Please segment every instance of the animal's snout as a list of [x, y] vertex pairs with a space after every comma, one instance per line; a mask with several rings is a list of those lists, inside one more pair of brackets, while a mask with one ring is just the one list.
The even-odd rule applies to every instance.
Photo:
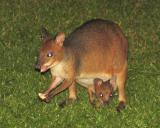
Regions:
[[40, 64], [38, 62], [35, 66], [36, 71], [37, 70], [40, 70], [41, 68]]
[[107, 101], [105, 101], [104, 100], [103, 105], [108, 105], [109, 103], [108, 99]]
[[41, 72], [41, 73], [46, 72], [49, 68], [50, 67], [40, 64], [42, 63], [38, 63], [35, 65], [35, 69]]

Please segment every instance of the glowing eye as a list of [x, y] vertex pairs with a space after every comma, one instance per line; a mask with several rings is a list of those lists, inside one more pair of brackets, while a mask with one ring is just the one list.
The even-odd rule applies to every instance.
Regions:
[[48, 52], [47, 57], [52, 57], [53, 56], [53, 52]]
[[110, 97], [112, 97], [113, 96], [111, 92]]
[[101, 93], [98, 95], [101, 97], [103, 97], [103, 94]]

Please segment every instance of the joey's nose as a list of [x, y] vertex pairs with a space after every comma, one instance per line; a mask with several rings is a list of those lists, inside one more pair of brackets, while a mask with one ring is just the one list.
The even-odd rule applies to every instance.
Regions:
[[107, 101], [104, 101], [103, 103], [104, 105], [108, 105], [109, 103], [108, 99]]

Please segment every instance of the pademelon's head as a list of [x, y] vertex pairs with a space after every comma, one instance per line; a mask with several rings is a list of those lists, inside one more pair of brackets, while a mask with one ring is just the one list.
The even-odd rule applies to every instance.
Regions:
[[63, 45], [65, 38], [65, 34], [63, 33], [58, 33], [56, 37], [54, 38], [51, 37], [51, 36], [45, 28], [43, 28], [42, 31], [42, 45], [39, 52], [38, 62], [36, 66], [36, 69], [40, 70], [40, 72], [46, 72], [46, 71], [54, 66], [60, 62], [63, 57]]
[[103, 106], [109, 103], [109, 101], [112, 95], [113, 89], [112, 84], [111, 86], [110, 80], [103, 82], [103, 80], [98, 78], [96, 78], [95, 80], [94, 78], [94, 83], [96, 96], [101, 105], [103, 105]]

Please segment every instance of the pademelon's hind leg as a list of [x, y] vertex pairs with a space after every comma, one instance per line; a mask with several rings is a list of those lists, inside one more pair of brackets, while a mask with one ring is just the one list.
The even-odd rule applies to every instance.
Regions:
[[118, 104], [117, 109], [118, 113], [121, 109], [125, 108], [126, 103], [125, 88], [126, 81], [127, 77], [127, 64], [125, 64], [122, 70], [120, 70], [122, 71], [116, 74], [117, 79], [116, 80], [116, 84], [118, 88], [119, 100], [119, 106]]

